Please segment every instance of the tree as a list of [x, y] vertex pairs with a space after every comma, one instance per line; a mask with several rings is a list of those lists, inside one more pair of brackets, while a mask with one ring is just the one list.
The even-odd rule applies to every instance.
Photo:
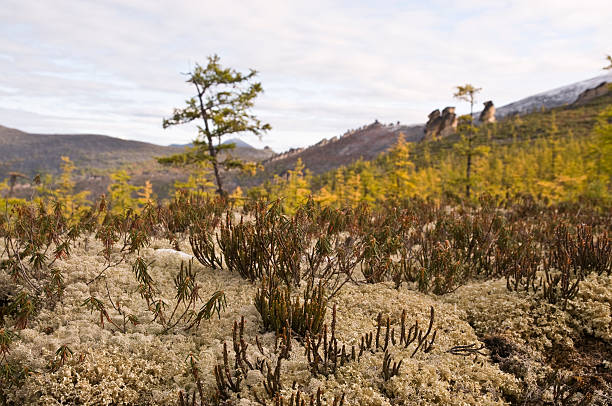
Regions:
[[[223, 68], [220, 64], [218, 55], [208, 57], [208, 64], [204, 67], [196, 63], [193, 72], [187, 74], [188, 78], [187, 83], [192, 83], [196, 90], [196, 95], [186, 101], [186, 107], [174, 110], [172, 117], [163, 120], [163, 128], [200, 120], [203, 125], [198, 125], [198, 135], [193, 143], [194, 147], [184, 153], [158, 159], [159, 163], [186, 165], [207, 161], [211, 163], [213, 170], [217, 188], [216, 192], [220, 195], [225, 195], [219, 171], [220, 166], [226, 170], [245, 167], [245, 163], [228, 156], [223, 161], [219, 161], [219, 152], [234, 148], [236, 144], [221, 144], [221, 138], [227, 135], [244, 132], [249, 132], [260, 137], [263, 132], [271, 129], [270, 124], [264, 124], [248, 111], [254, 104], [254, 100], [263, 90], [260, 82], [251, 82], [257, 73], [254, 69], [245, 75], [230, 68]], [[215, 146], [214, 142], [215, 138], [218, 142]]]
[[324, 207], [326, 207], [334, 205], [338, 199], [338, 197], [334, 194], [329, 191], [327, 186], [323, 186], [314, 197], [315, 202], [319, 203]]
[[272, 192], [272, 197], [283, 199], [283, 205], [288, 214], [294, 214], [300, 206], [305, 203], [311, 194], [310, 185], [310, 181], [311, 175], [299, 157], [294, 169], [288, 171], [285, 179], [275, 174], [275, 186]]
[[557, 158], [558, 153], [559, 141], [557, 137], [559, 131], [558, 127], [556, 123], [556, 115], [553, 110], [551, 113], [551, 127], [547, 132], [549, 137], [549, 141], [551, 148], [551, 170], [550, 179], [553, 180], [555, 179], [557, 170], [556, 164]]
[[473, 124], [473, 107], [475, 103], [475, 95], [483, 89], [477, 88], [470, 84], [464, 84], [466, 85], [456, 87], [457, 91], [452, 95], [456, 98], [470, 103], [470, 113], [469, 117], [464, 117], [464, 124], [463, 129], [465, 129], [467, 134], [467, 145], [465, 150], [465, 154], [467, 159], [466, 164], [466, 197], [470, 199], [471, 182], [472, 158], [474, 150], [472, 145], [475, 133], [475, 128]]
[[608, 106], [598, 115], [597, 124], [595, 128], [595, 133], [597, 136], [597, 146], [599, 166], [599, 171], [601, 171], [611, 179], [612, 177], [612, 106]]
[[345, 204], [350, 206], [355, 207], [361, 202], [363, 194], [363, 186], [361, 180], [360, 174], [351, 169], [349, 169], [346, 175], [345, 192]]
[[87, 198], [90, 193], [89, 191], [82, 191], [76, 194], [74, 191], [76, 184], [75, 180], [73, 178], [73, 173], [76, 168], [75, 164], [66, 156], [62, 156], [60, 165], [61, 169], [61, 173], [58, 180], [56, 189], [50, 192], [53, 198], [59, 202], [69, 214], [80, 214], [90, 202]]
[[416, 186], [413, 178], [415, 166], [410, 157], [412, 148], [412, 144], [406, 141], [403, 133], [400, 133], [398, 140], [394, 147], [390, 150], [388, 156], [390, 161], [390, 165], [388, 178], [390, 182], [388, 189], [393, 196], [397, 198], [406, 198], [414, 193]]
[[25, 179], [29, 179], [25, 175], [19, 172], [9, 172], [8, 174], [9, 176], [7, 184], [8, 190], [8, 195], [7, 195], [9, 198], [13, 197], [14, 189], [19, 178]]
[[113, 182], [108, 186], [109, 198], [111, 205], [113, 214], [119, 214], [123, 213], [128, 209], [138, 209], [139, 199], [134, 198], [134, 194], [140, 194], [143, 188], [129, 184], [130, 177], [125, 170], [118, 170], [110, 174], [110, 178]]
[[140, 190], [137, 190], [137, 194], [138, 198], [137, 199], [138, 205], [143, 206], [154, 203], [156, 201], [156, 197], [153, 191], [152, 183], [148, 180], [146, 180], [145, 185], [140, 188]]
[[209, 169], [210, 163], [206, 161], [200, 162], [192, 164], [193, 170], [186, 181], [182, 181], [176, 180], [174, 183], [175, 195], [177, 196], [182, 192], [187, 191], [192, 194], [203, 196], [208, 196], [214, 193], [215, 189], [215, 184], [208, 178], [211, 172]]
[[26, 199], [21, 199], [13, 198], [11, 191], [12, 186], [11, 184], [12, 180], [9, 172], [9, 178], [4, 179], [0, 184], [0, 213], [5, 212], [9, 209], [8, 208], [18, 204], [24, 203]]
[[612, 70], [612, 56], [608, 54], [606, 58], [609, 63], [610, 64], [602, 69], [608, 70]]

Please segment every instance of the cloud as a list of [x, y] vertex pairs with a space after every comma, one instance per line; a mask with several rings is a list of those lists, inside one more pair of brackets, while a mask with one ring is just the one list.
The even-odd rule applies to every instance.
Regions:
[[160, 120], [192, 94], [180, 73], [189, 71], [196, 61], [203, 62], [206, 56], [218, 52], [223, 63], [241, 70], [257, 68], [266, 93], [257, 100], [255, 112], [274, 129], [261, 142], [278, 150], [307, 145], [375, 120], [421, 123], [432, 109], [458, 103], [452, 99], [453, 85], [470, 82], [483, 87], [482, 100], [492, 99], [499, 105], [542, 91], [599, 74], [612, 32], [607, 1], [521, 1], [499, 2], [466, 0], [459, 3], [328, 1], [289, 2], [283, 1], [228, 1], [221, 3], [194, 1], [54, 1], [52, 6], [29, 0], [4, 0], [0, 15], [0, 124], [27, 130], [58, 132], [93, 132], [165, 144], [187, 142], [196, 135], [193, 127], [162, 130]]

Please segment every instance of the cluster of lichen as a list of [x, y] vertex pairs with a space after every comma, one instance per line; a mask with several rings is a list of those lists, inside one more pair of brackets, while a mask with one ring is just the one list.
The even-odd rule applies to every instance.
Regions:
[[[32, 206], [3, 217], [0, 223], [3, 241], [0, 288], [7, 304], [2, 306], [2, 364], [4, 369], [2, 395], [5, 403], [166, 404], [191, 395], [217, 403], [282, 404], [298, 393], [331, 405], [343, 399], [344, 404], [502, 404], [523, 401], [537, 388], [542, 403], [563, 395], [569, 399], [605, 399], [605, 385], [594, 386], [591, 392], [563, 377], [566, 371], [553, 371], [546, 358], [560, 347], [573, 348], [587, 336], [610, 345], [612, 296], [609, 263], [609, 217], [597, 212], [542, 207], [525, 202], [508, 208], [485, 204], [477, 208], [457, 208], [410, 200], [395, 208], [324, 209], [311, 201], [292, 215], [284, 214], [278, 205], [257, 202], [236, 210], [219, 201], [185, 198], [168, 205], [118, 215], [107, 211], [102, 203], [76, 223], [59, 211], [44, 213]], [[18, 235], [26, 226], [37, 226], [40, 234], [30, 243]], [[560, 271], [572, 278], [567, 291], [562, 278], [550, 279]], [[513, 350], [505, 358], [499, 350], [500, 342]], [[524, 263], [533, 274], [520, 273]]]

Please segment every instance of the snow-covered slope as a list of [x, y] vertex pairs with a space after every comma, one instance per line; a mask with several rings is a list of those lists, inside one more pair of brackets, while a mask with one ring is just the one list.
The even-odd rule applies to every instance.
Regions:
[[588, 89], [594, 88], [604, 82], [612, 83], [612, 72], [606, 74], [565, 86], [531, 96], [498, 108], [495, 113], [498, 118], [513, 114], [523, 114], [537, 110], [542, 107], [551, 108], [573, 103], [581, 93]]

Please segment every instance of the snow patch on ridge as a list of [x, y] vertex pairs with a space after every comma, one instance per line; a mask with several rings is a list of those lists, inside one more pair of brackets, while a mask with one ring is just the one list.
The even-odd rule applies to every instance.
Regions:
[[520, 100], [498, 108], [495, 113], [498, 118], [514, 114], [525, 114], [540, 109], [541, 107], [550, 108], [556, 107], [575, 102], [579, 95], [588, 89], [594, 88], [604, 82], [612, 83], [612, 73], [608, 73], [596, 77], [540, 93]]

